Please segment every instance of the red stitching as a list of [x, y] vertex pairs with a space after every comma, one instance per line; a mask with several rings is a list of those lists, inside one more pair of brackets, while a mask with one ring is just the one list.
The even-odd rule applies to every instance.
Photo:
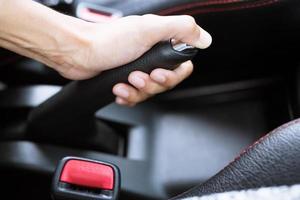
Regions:
[[289, 127], [293, 126], [295, 124], [300, 123], [300, 119], [295, 119], [297, 120], [292, 121], [281, 126], [275, 129], [269, 133], [265, 135], [259, 139], [251, 145], [249, 146], [240, 153], [230, 164], [241, 158], [241, 156], [245, 155], [245, 154], [251, 150], [256, 146], [261, 143], [266, 139], [275, 134], [276, 134], [282, 130]]
[[275, 3], [280, 2], [277, 0], [273, 0], [273, 1], [257, 3], [258, 4], [251, 4], [234, 7], [224, 8], [213, 8], [201, 9], [193, 11], [186, 13], [186, 14], [190, 15], [201, 14], [213, 12], [233, 11], [236, 10], [248, 9], [253, 8], [266, 6]]
[[221, 170], [219, 171], [217, 175], [213, 176], [215, 177], [222, 173], [232, 164], [239, 159], [244, 155], [251, 150], [256, 146], [261, 143], [263, 143], [261, 142], [274, 134], [279, 134], [277, 133], [284, 129], [288, 127], [293, 126], [295, 124], [300, 123], [300, 118], [293, 121], [287, 123], [275, 129], [269, 133], [265, 135], [259, 139], [251, 145], [249, 146], [238, 155], [240, 156], [238, 156], [225, 167]]
[[[185, 14], [191, 14], [189, 15], [195, 14], [211, 12], [229, 11], [236, 10], [253, 8], [257, 7], [261, 7], [273, 4], [278, 2], [281, 0], [264, 0], [257, 2], [247, 2], [242, 5], [233, 5], [233, 7], [221, 8], [223, 7], [217, 8], [206, 8], [201, 6], [208, 6], [223, 5], [235, 3], [242, 3], [242, 1], [238, 0], [218, 0], [220, 1], [215, 1], [197, 2], [189, 4], [183, 5], [178, 6], [173, 8], [167, 9], [159, 12], [159, 14], [164, 15], [173, 14], [177, 12], [184, 11], [188, 11], [190, 12], [185, 12]], [[192, 10], [198, 7], [202, 7], [201, 8], [197, 10]]]
[[160, 14], [166, 14], [175, 13], [175, 12], [189, 9], [193, 9], [193, 8], [201, 6], [218, 5], [233, 3], [241, 2], [241, 0], [211, 0], [213, 1], [197, 2], [182, 5], [178, 5], [178, 6], [161, 11], [160, 10]]

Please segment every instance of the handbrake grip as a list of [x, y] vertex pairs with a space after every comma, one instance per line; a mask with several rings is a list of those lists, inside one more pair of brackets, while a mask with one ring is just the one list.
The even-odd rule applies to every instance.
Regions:
[[67, 132], [78, 131], [78, 125], [87, 119], [93, 117], [94, 113], [99, 109], [114, 101], [115, 97], [112, 92], [113, 86], [118, 83], [128, 83], [128, 77], [130, 73], [137, 70], [148, 73], [157, 68], [161, 68], [173, 70], [179, 64], [193, 58], [197, 54], [197, 49], [182, 45], [177, 46], [175, 50], [170, 41], [165, 42], [161, 42], [157, 44], [142, 56], [136, 60], [123, 66], [106, 71], [91, 79], [80, 81], [74, 81], [68, 84], [59, 92], [41, 104], [32, 111], [29, 116], [29, 131], [34, 134], [54, 134], [58, 132], [62, 133]]

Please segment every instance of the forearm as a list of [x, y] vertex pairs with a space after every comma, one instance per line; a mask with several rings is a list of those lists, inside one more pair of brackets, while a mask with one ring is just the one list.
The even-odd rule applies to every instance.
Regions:
[[125, 17], [108, 23], [101, 23], [101, 24], [86, 22], [82, 20], [59, 13], [38, 3], [31, 0], [0, 0], [0, 47], [6, 48], [25, 56], [35, 59], [55, 69], [63, 76], [74, 80], [85, 79], [95, 76], [103, 71], [126, 64], [136, 59], [158, 42], [172, 38], [178, 41], [200, 48], [207, 48], [211, 42], [211, 37], [208, 33], [198, 26], [193, 18], [188, 16], [158, 16], [154, 15], [136, 16]]
[[31, 0], [0, 0], [0, 46], [18, 53], [25, 56], [38, 60], [50, 66], [63, 65], [68, 58], [63, 57], [67, 55], [72, 55], [72, 51], [77, 50], [76, 45], [81, 45], [85, 42], [80, 35], [80, 28], [86, 23], [81, 20], [64, 15]]
[[[184, 43], [203, 49], [207, 48], [211, 44], [212, 40], [211, 36], [197, 24], [193, 18], [189, 16], [159, 16], [155, 15], [133, 16], [126, 17], [107, 23], [98, 24], [88, 22], [61, 14], [31, 0], [0, 0], [0, 47], [6, 48], [28, 57], [35, 59], [55, 69], [64, 77], [74, 80], [79, 80], [91, 78], [106, 70], [121, 66], [134, 60], [141, 56], [154, 45], [160, 41], [173, 39], [176, 41]], [[174, 71], [159, 69], [154, 70], [150, 75], [137, 71], [131, 73], [128, 78], [131, 85], [122, 83], [115, 85], [112, 89], [114, 94], [117, 96], [116, 101], [120, 104], [133, 105], [167, 89], [172, 88], [191, 74], [193, 67], [192, 62], [188, 62], [181, 65]]]

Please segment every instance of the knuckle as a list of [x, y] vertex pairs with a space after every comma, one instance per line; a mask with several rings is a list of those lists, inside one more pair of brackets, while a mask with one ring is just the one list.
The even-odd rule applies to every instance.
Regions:
[[144, 38], [145, 42], [144, 44], [152, 43], [150, 42], [152, 41], [154, 36], [153, 35], [153, 31], [150, 30], [154, 29], [157, 24], [156, 22], [159, 21], [158, 16], [157, 16], [153, 14], [145, 14], [147, 15], [142, 15], [139, 19], [138, 26], [139, 24], [138, 32], [141, 38]]
[[128, 100], [128, 101], [130, 104], [135, 105], [145, 100], [146, 99], [146, 95], [145, 97], [146, 94], [139, 94], [134, 97]]
[[128, 99], [127, 100], [129, 104], [137, 103], [139, 100], [138, 99], [130, 98]]
[[183, 15], [185, 16], [182, 16], [182, 20], [184, 25], [186, 29], [194, 31], [196, 31], [197, 27], [197, 25], [195, 19], [191, 16], [187, 15]]
[[176, 85], [176, 81], [175, 80], [173, 81], [167, 81], [165, 85], [165, 88], [168, 90], [173, 89]]
[[172, 84], [174, 85], [170, 85], [166, 87], [166, 90], [173, 90], [171, 89], [175, 88], [176, 84]]
[[138, 99], [139, 99], [137, 94], [135, 93], [133, 94], [131, 94], [126, 100], [130, 102], [130, 103], [134, 103], [138, 101]]
[[136, 91], [131, 95], [129, 95], [131, 96], [127, 99], [129, 103], [130, 102], [132, 104], [136, 104], [142, 101], [148, 96], [149, 96], [149, 95], [142, 91]]
[[156, 20], [158, 16], [153, 14], [146, 14], [141, 16], [141, 21], [145, 23], [151, 23], [151, 21]]
[[154, 14], [146, 14], [142, 15], [142, 17], [147, 18], [155, 16]]
[[144, 92], [148, 94], [149, 95], [154, 95], [158, 92], [157, 91], [155, 87], [146, 87]]

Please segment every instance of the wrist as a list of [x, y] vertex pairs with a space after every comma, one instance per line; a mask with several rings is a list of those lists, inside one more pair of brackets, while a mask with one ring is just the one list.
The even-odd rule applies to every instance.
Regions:
[[56, 17], [56, 20], [59, 20], [59, 22], [55, 22], [55, 28], [51, 30], [56, 34], [53, 34], [53, 41], [48, 41], [49, 45], [53, 45], [51, 51], [45, 51], [45, 57], [53, 63], [49, 65], [51, 67], [58, 71], [58, 72], [63, 73], [73, 67], [80, 67], [82, 58], [80, 58], [89, 47], [91, 43], [90, 40], [84, 30], [89, 30], [91, 23], [86, 22], [82, 20], [72, 17], [58, 13], [56, 14], [60, 15]]
[[[62, 14], [31, 0], [24, 0], [20, 1], [16, 0], [8, 0], [6, 1], [0, 1], [0, 46], [16, 52], [22, 55], [38, 60], [59, 71], [67, 70], [68, 66], [72, 65], [74, 61], [72, 57], [76, 52], [88, 45], [88, 41], [84, 36], [83, 32], [90, 23]], [[16, 13], [13, 16], [12, 13]]]

